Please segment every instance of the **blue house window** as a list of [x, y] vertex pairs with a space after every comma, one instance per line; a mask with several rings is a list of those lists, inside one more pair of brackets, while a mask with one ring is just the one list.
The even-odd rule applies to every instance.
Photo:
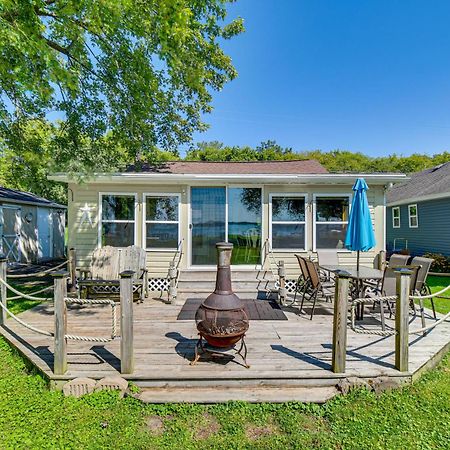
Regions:
[[393, 207], [392, 210], [392, 224], [393, 228], [400, 228], [400, 207]]
[[408, 205], [409, 225], [410, 228], [417, 228], [418, 226], [418, 213], [417, 204], [412, 204], [414, 205]]

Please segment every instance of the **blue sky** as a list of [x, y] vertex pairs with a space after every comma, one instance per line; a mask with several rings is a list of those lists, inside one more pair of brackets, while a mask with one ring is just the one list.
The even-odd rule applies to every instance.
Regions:
[[378, 0], [240, 0], [229, 6], [229, 18], [240, 16], [245, 20], [246, 32], [223, 45], [224, 49], [232, 58], [239, 75], [220, 92], [214, 94], [214, 112], [204, 118], [211, 126], [207, 132], [195, 135], [195, 141], [218, 140], [231, 145], [256, 145], [264, 140], [274, 139], [281, 145], [300, 150], [320, 149], [324, 150], [343, 149], [362, 152], [373, 156], [400, 153], [406, 155], [416, 152], [437, 153], [450, 149], [450, 1]]

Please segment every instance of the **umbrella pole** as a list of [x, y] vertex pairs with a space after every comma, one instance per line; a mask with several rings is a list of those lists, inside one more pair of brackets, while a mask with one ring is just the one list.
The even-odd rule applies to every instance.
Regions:
[[357, 271], [359, 271], [360, 257], [360, 252], [358, 249], [357, 254]]

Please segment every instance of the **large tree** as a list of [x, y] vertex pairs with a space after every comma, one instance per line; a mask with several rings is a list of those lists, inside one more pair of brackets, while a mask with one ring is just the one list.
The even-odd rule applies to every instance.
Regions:
[[13, 133], [19, 140], [30, 119], [59, 117], [65, 122], [55, 143], [59, 144], [61, 163], [71, 163], [69, 169], [92, 168], [92, 157], [84, 158], [87, 141], [94, 154], [106, 134], [117, 145], [128, 152], [130, 159], [152, 158], [157, 147], [170, 150], [190, 141], [194, 131], [206, 129], [201, 116], [211, 110], [211, 92], [222, 88], [225, 83], [237, 76], [231, 60], [220, 48], [221, 40], [233, 37], [243, 30], [242, 20], [236, 19], [225, 25], [227, 0], [0, 0], [0, 137], [10, 140]]

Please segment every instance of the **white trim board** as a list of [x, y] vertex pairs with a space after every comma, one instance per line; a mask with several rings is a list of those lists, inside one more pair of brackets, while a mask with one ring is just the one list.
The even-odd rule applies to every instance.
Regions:
[[[117, 183], [117, 184], [142, 183], [146, 184], [150, 183], [167, 184], [176, 183], [189, 184], [193, 182], [233, 182], [251, 184], [255, 183], [260, 184], [268, 184], [275, 183], [279, 184], [288, 183], [304, 185], [323, 184], [334, 184], [353, 185], [357, 178], [364, 178], [369, 184], [376, 185], [386, 185], [390, 183], [406, 181], [410, 179], [404, 174], [300, 174], [256, 174], [252, 173], [246, 174], [183, 174], [161, 173], [115, 173], [109, 174], [99, 173], [93, 175], [89, 180], [88, 184]], [[77, 183], [76, 179], [64, 173], [57, 173], [48, 176], [48, 180]]]

